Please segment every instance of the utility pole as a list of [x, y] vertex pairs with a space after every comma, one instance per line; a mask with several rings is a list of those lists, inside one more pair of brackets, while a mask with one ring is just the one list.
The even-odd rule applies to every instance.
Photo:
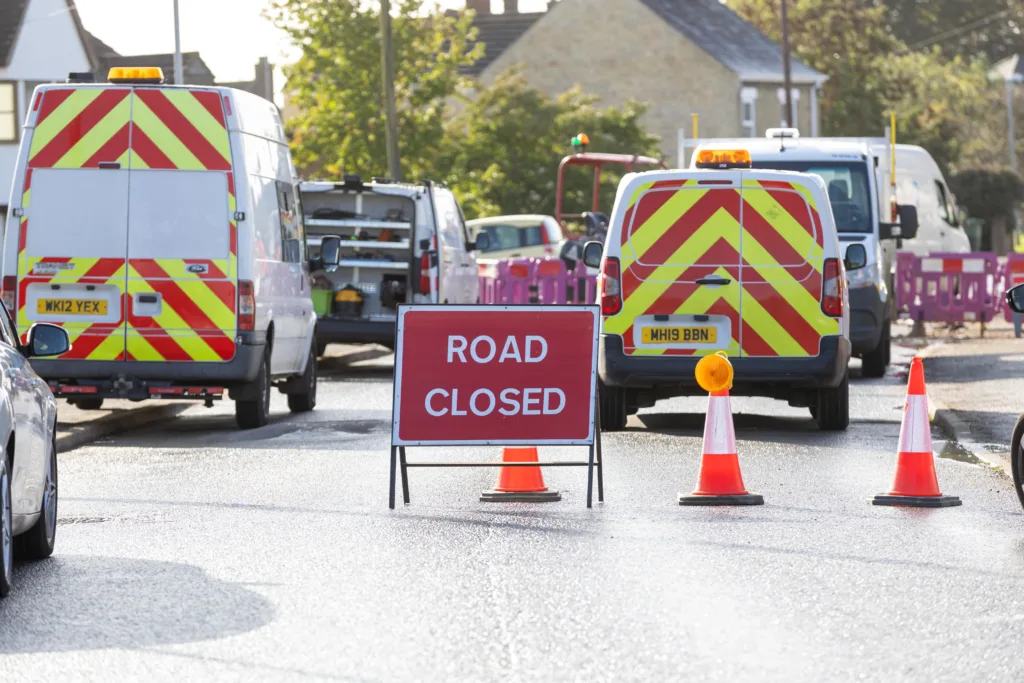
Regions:
[[787, 0], [781, 0], [781, 24], [782, 46], [782, 56], [784, 76], [784, 81], [786, 121], [787, 127], [793, 127], [795, 119], [793, 112], [791, 78], [790, 55], [787, 8]]
[[1015, 73], [1014, 76], [1006, 79], [1005, 81], [1007, 112], [1008, 116], [1008, 139], [1011, 169], [1016, 172], [1018, 169], [1015, 138], [1014, 105], [1013, 99], [1015, 85], [1021, 80]]
[[390, 10], [391, 6], [390, 0], [381, 0], [381, 35], [383, 95], [386, 112], [386, 147], [388, 171], [390, 177], [397, 181], [401, 180], [400, 159], [398, 143], [398, 130], [397, 111], [395, 91], [395, 73]]
[[179, 4], [177, 0], [173, 0], [174, 27], [175, 41], [174, 66], [174, 83], [181, 86], [184, 82], [183, 71], [183, 62], [181, 50], [180, 39]]

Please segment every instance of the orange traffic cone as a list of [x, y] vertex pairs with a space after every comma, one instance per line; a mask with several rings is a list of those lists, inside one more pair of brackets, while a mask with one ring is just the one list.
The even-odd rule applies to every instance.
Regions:
[[920, 357], [914, 357], [911, 364], [907, 393], [900, 435], [897, 465], [891, 491], [886, 494], [876, 495], [871, 502], [875, 505], [894, 505], [924, 507], [949, 507], [962, 505], [962, 501], [957, 496], [945, 496], [940, 492], [934, 466], [927, 398], [923, 365]]
[[703, 454], [699, 472], [697, 489], [689, 495], [679, 494], [678, 505], [697, 506], [748, 505], [760, 505], [765, 502], [762, 495], [746, 491], [743, 483], [737, 453], [730, 399], [728, 389], [710, 393], [703, 442]]
[[[516, 467], [501, 467], [497, 485], [493, 490], [482, 492], [480, 499], [484, 502], [550, 502], [562, 500], [558, 491], [549, 491], [544, 483], [540, 467], [514, 466]], [[503, 449], [502, 461], [507, 463], [520, 462], [539, 462], [537, 447], [507, 447]]]

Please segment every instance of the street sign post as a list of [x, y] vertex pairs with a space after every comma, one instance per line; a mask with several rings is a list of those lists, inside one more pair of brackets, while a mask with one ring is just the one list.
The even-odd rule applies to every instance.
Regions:
[[[401, 305], [398, 314], [394, 388], [389, 507], [394, 508], [397, 471], [400, 467], [404, 502], [409, 503], [408, 467], [447, 467], [588, 466], [588, 508], [592, 502], [593, 470], [597, 468], [599, 501], [603, 501], [603, 474], [601, 465], [599, 412], [597, 408], [597, 339], [601, 316], [598, 306]], [[589, 460], [582, 462], [509, 463], [505, 462], [406, 462], [406, 446], [477, 446], [481, 445], [508, 446], [568, 445], [589, 447]]]

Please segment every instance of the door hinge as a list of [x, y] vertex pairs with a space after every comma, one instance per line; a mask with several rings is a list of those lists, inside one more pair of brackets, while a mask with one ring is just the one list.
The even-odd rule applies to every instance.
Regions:
[[24, 215], [24, 210], [21, 208], [13, 208], [12, 211], [12, 215], [15, 217], [23, 217]]
[[245, 213], [240, 211], [236, 211], [234, 214], [234, 219], [236, 222], [240, 222], [244, 221], [246, 217]]

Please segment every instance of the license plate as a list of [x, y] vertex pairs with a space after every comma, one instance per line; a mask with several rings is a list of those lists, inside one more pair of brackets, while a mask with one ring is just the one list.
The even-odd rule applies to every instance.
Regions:
[[37, 312], [41, 314], [86, 315], [103, 316], [107, 315], [107, 300], [71, 299], [39, 299], [37, 305]]
[[642, 330], [642, 342], [646, 344], [702, 343], [717, 343], [717, 329], [712, 327], [649, 327]]

